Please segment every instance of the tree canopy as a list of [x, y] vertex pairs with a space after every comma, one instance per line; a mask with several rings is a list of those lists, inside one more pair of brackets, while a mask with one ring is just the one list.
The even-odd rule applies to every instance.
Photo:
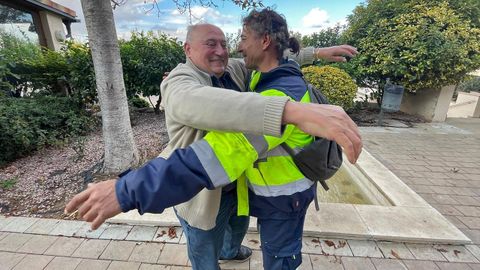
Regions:
[[446, 85], [458, 83], [467, 73], [480, 67], [480, 30], [479, 26], [480, 8], [480, 1], [460, 0], [441, 1], [437, 0], [430, 1], [424, 0], [370, 0], [365, 4], [358, 6], [349, 17], [349, 26], [344, 34], [345, 41], [359, 49], [360, 53], [352, 62], [353, 66], [357, 70], [361, 80], [382, 85], [388, 77], [394, 82], [404, 85], [409, 91], [415, 91], [427, 88], [435, 88]]

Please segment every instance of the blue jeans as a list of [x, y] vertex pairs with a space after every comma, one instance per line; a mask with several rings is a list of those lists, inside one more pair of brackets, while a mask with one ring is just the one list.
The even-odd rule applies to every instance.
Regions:
[[216, 226], [210, 230], [203, 230], [190, 226], [187, 221], [177, 215], [187, 239], [188, 254], [193, 270], [215, 270], [220, 269], [218, 263], [219, 257], [226, 258], [232, 258], [236, 256], [248, 228], [249, 221], [249, 217], [245, 216], [237, 216], [237, 202], [236, 189], [229, 192], [222, 193], [219, 211], [216, 220]]

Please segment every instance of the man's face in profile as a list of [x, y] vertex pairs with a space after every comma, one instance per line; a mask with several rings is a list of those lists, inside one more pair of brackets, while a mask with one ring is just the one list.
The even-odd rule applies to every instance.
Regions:
[[185, 53], [196, 66], [205, 72], [218, 77], [222, 76], [228, 63], [228, 53], [225, 36], [221, 29], [212, 25], [201, 25], [194, 29], [190, 36], [190, 40], [187, 40], [184, 47]]

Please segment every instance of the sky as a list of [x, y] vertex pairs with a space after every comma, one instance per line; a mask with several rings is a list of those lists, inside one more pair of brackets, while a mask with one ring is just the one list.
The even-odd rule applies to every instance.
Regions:
[[[237, 33], [241, 27], [241, 18], [246, 15], [247, 11], [243, 10], [228, 0], [213, 0], [218, 6], [212, 7], [192, 6], [192, 18], [185, 14], [181, 14], [175, 5], [173, 0], [158, 0], [155, 7], [152, 0], [125, 0], [125, 4], [116, 8], [114, 12], [117, 34], [121, 38], [128, 39], [132, 31], [160, 31], [183, 41], [185, 37], [187, 25], [191, 23], [205, 22], [217, 25], [226, 33]], [[278, 12], [284, 15], [289, 25], [290, 30], [305, 35], [333, 26], [338, 23], [344, 24], [348, 15], [352, 13], [353, 9], [364, 1], [358, 0], [293, 0], [264, 0], [263, 5], [272, 7]], [[85, 42], [88, 38], [81, 7], [80, 0], [53, 0], [58, 3], [74, 10], [81, 22], [72, 24], [72, 31], [74, 39]]]

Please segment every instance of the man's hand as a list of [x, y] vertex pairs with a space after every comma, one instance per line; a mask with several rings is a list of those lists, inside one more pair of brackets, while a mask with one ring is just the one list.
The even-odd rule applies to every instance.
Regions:
[[315, 49], [315, 54], [318, 59], [321, 59], [333, 62], [346, 62], [347, 58], [345, 57], [351, 58], [355, 56], [358, 52], [356, 48], [352, 46], [348, 45], [338, 45], [340, 46], [336, 46], [320, 48]]
[[332, 105], [294, 102], [288, 101], [285, 107], [283, 117], [283, 123], [288, 124], [293, 124], [306, 133], [331, 140], [336, 141], [343, 149], [349, 161], [353, 164], [357, 161], [363, 147], [360, 133], [357, 126], [341, 107]]
[[71, 213], [78, 209], [78, 217], [88, 222], [92, 222], [91, 226], [92, 230], [96, 230], [105, 220], [122, 212], [115, 193], [115, 187], [116, 179], [109, 180], [94, 184], [89, 184], [87, 189], [75, 196], [65, 207], [65, 213]]

